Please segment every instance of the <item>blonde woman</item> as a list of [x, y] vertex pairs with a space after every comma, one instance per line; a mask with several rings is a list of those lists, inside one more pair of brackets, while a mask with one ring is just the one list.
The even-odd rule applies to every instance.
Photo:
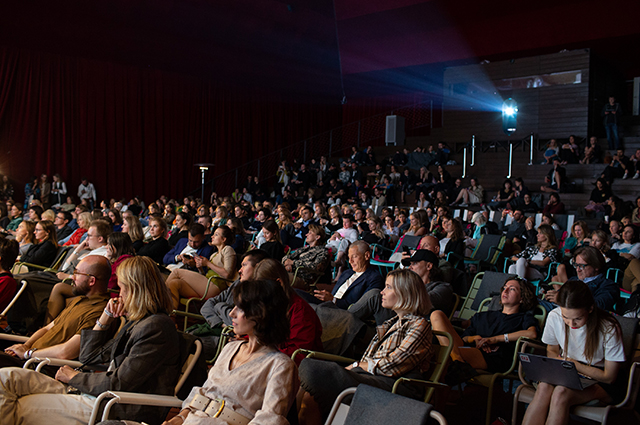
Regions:
[[85, 235], [90, 227], [93, 220], [91, 213], [87, 212], [83, 212], [77, 217], [76, 221], [79, 227], [72, 234], [62, 246], [68, 246], [77, 245], [81, 243], [86, 237]]
[[[28, 423], [35, 424], [48, 423], [78, 425], [88, 423], [96, 397], [104, 391], [117, 390], [168, 395], [172, 395], [181, 369], [180, 338], [173, 322], [167, 314], [171, 307], [171, 299], [158, 269], [150, 259], [143, 257], [133, 257], [123, 261], [117, 271], [120, 296], [110, 301], [93, 328], [83, 330], [81, 337], [81, 348], [79, 360], [87, 365], [111, 364], [110, 373], [83, 373], [66, 366], [59, 368], [54, 379], [36, 371], [19, 368], [0, 368], [0, 403], [3, 420], [9, 423]], [[157, 423], [161, 422], [166, 412], [155, 407], [121, 405], [114, 407], [113, 413], [117, 416]], [[127, 323], [113, 339], [108, 329], [123, 316], [127, 318]], [[67, 393], [69, 386], [77, 389], [81, 393], [76, 395]], [[105, 258], [103, 267], [107, 276], [111, 267]], [[93, 280], [95, 276], [81, 275], [82, 279]]]

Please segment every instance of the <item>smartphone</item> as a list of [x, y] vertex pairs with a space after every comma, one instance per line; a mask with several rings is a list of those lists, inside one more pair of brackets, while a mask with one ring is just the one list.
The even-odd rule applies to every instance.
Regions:
[[404, 246], [402, 247], [403, 251], [404, 252], [410, 255], [411, 251], [411, 248], [407, 246]]
[[191, 254], [183, 254], [183, 256], [182, 254], [183, 258], [190, 260], [194, 258], [193, 257]]

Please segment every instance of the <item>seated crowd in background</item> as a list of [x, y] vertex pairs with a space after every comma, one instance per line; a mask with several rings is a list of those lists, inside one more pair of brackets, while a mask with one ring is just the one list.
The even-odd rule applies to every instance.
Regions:
[[[48, 287], [42, 326], [27, 342], [6, 347], [2, 366], [18, 366], [37, 352], [42, 355], [81, 360], [115, 333], [113, 319], [126, 314], [140, 333], [147, 319], [166, 328], [169, 312], [180, 307], [182, 298], [206, 298], [202, 311], [213, 337], [205, 336], [205, 354], [214, 354], [221, 326], [233, 324], [236, 335], [246, 338], [226, 345], [201, 389], [193, 388], [209, 398], [222, 397], [235, 403], [244, 417], [285, 420], [299, 392], [301, 423], [320, 423], [341, 389], [363, 382], [389, 390], [396, 377], [421, 377], [428, 369], [433, 350], [431, 330], [448, 331], [454, 338], [449, 382], [461, 382], [473, 376], [475, 368], [498, 372], [510, 367], [515, 340], [521, 336], [534, 338], [549, 334], [532, 315], [536, 305], [553, 312], [571, 305], [560, 284], [583, 281], [597, 309], [625, 308], [619, 298], [620, 288], [634, 293], [640, 286], [640, 248], [637, 227], [640, 222], [640, 196], [633, 211], [610, 192], [615, 178], [637, 178], [636, 163], [619, 152], [599, 178], [585, 211], [608, 214], [608, 220], [591, 229], [585, 221], [574, 221], [569, 230], [554, 221], [566, 212], [559, 193], [567, 187], [565, 164], [598, 162], [600, 153], [590, 144], [582, 155], [574, 136], [565, 143], [550, 142], [544, 160], [554, 165], [542, 190], [551, 193], [543, 210], [520, 178], [504, 181], [502, 188], [490, 202], [476, 177], [465, 187], [446, 170], [450, 151], [444, 144], [413, 152], [398, 152], [389, 160], [377, 161], [372, 148], [361, 152], [356, 148], [336, 166], [323, 159], [307, 164], [281, 164], [273, 194], [254, 175], [228, 198], [213, 194], [208, 204], [188, 196], [180, 202], [163, 196], [147, 205], [139, 199], [102, 201], [95, 210], [86, 197], [76, 206], [72, 198], [44, 210], [34, 193], [26, 209], [9, 200], [5, 220], [0, 220], [0, 310], [9, 301], [19, 279]], [[496, 310], [477, 314], [462, 325], [467, 329], [460, 338], [449, 321], [455, 293], [463, 296], [477, 269], [458, 259], [471, 255], [484, 235], [506, 236], [505, 255], [511, 277], [503, 283]], [[358, 325], [378, 330], [358, 362], [346, 368], [331, 363], [288, 358], [297, 348], [323, 349], [322, 332], [335, 326], [357, 326], [343, 333], [347, 345], [358, 346]], [[45, 393], [54, 399], [67, 397], [62, 384], [67, 382], [90, 396], [115, 384], [62, 368], [25, 393]], [[159, 343], [170, 355], [157, 362], [167, 380], [158, 387], [168, 393], [176, 364], [172, 335]], [[193, 406], [193, 391], [172, 423], [207, 416]], [[87, 402], [81, 395], [74, 415], [56, 411], [56, 415], [81, 423], [87, 413]], [[38, 272], [52, 264], [63, 247], [71, 247], [58, 272]], [[417, 208], [394, 208], [397, 191], [401, 200], [415, 192]], [[399, 262], [399, 270], [382, 275], [375, 261]], [[0, 376], [3, 383], [23, 378], [22, 373], [7, 367]], [[390, 252], [410, 237], [416, 241], [393, 260]], [[123, 419], [144, 420], [143, 410], [125, 409]], [[248, 398], [238, 396], [238, 385], [252, 385], [256, 393]], [[161, 298], [142, 302], [140, 291], [161, 291]], [[550, 281], [539, 300], [531, 281]], [[255, 357], [261, 360], [252, 365], [252, 377], [238, 369]], [[608, 269], [620, 269], [619, 284], [608, 278]], [[3, 413], [16, 416], [16, 403], [6, 403]], [[37, 419], [43, 412], [30, 405], [29, 416]], [[484, 210], [454, 212], [454, 205]], [[11, 270], [15, 260], [28, 263], [24, 268]], [[145, 375], [144, 393], [155, 378]], [[359, 168], [362, 164], [375, 168], [365, 175]], [[263, 319], [274, 323], [273, 330], [261, 326]], [[0, 394], [0, 398], [17, 400], [16, 394]], [[420, 175], [414, 175], [406, 164], [416, 165]], [[119, 370], [128, 372], [129, 357]], [[593, 391], [593, 398], [603, 399], [602, 393]], [[138, 335], [118, 335], [114, 338], [134, 338]], [[549, 402], [540, 395], [539, 405]]]

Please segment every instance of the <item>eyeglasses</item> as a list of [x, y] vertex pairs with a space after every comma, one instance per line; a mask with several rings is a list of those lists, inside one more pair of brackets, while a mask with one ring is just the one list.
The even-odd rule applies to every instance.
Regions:
[[81, 275], [87, 276], [90, 277], [94, 277], [95, 279], [95, 275], [79, 272], [78, 270], [74, 270], [73, 274], [74, 276]]
[[585, 269], [590, 264], [582, 264], [573, 262], [573, 264], [574, 268], [578, 271], [581, 271]]

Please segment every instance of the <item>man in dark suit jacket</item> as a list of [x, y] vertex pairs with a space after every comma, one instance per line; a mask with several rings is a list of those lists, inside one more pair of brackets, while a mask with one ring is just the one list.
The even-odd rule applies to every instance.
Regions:
[[371, 252], [368, 244], [363, 241], [355, 241], [349, 248], [348, 254], [350, 264], [352, 269], [341, 274], [331, 293], [325, 290], [315, 290], [314, 295], [316, 300], [311, 301], [316, 303], [330, 301], [340, 308], [345, 309], [356, 302], [367, 292], [372, 289], [384, 289], [384, 280], [375, 268], [370, 267]]
[[206, 241], [205, 228], [202, 224], [195, 223], [190, 226], [188, 238], [179, 239], [175, 246], [164, 256], [163, 261], [164, 265], [183, 263], [185, 268], [189, 269], [196, 270], [195, 263], [193, 256], [194, 251], [200, 256], [207, 258], [211, 256], [213, 249]]

